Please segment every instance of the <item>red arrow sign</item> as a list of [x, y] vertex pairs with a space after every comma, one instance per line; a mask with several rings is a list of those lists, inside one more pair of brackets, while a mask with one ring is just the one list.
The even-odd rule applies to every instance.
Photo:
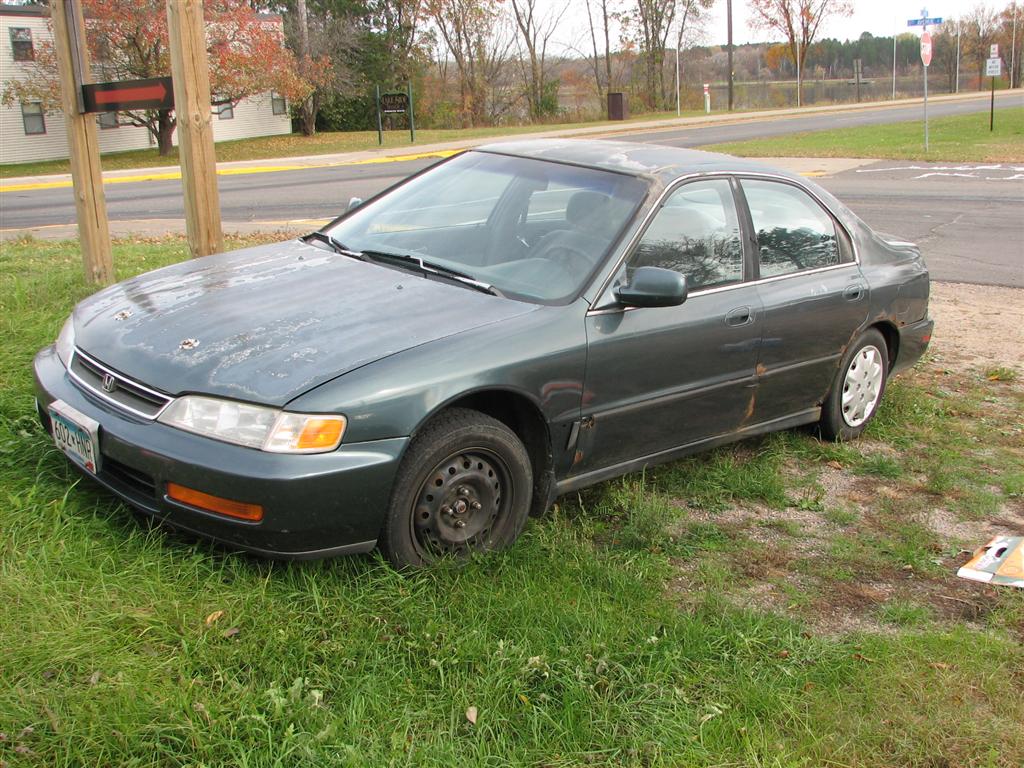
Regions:
[[115, 103], [121, 103], [137, 101], [162, 100], [167, 96], [167, 87], [161, 82], [157, 84], [149, 86], [102, 91], [98, 91], [95, 95], [96, 104], [105, 105]]
[[173, 109], [173, 93], [171, 77], [156, 78], [89, 84], [82, 85], [83, 100], [86, 112], [111, 112], [131, 110], [154, 109], [160, 110]]

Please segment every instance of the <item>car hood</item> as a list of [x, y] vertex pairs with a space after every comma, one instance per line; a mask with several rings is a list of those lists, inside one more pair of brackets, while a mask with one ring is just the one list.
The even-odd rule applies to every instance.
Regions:
[[77, 347], [116, 371], [169, 394], [202, 393], [280, 406], [321, 383], [364, 365], [418, 345], [535, 310], [537, 306], [485, 294], [459, 285], [337, 255], [297, 240], [191, 260], [133, 278], [103, 290], [76, 306], [74, 316]]

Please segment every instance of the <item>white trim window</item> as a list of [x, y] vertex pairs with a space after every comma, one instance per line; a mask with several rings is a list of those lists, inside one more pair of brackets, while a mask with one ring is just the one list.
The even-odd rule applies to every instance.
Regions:
[[103, 130], [116, 129], [120, 127], [120, 124], [117, 112], [111, 111], [103, 112], [98, 115], [97, 120], [100, 129]]
[[271, 97], [272, 115], [284, 115], [288, 112], [286, 100], [284, 96], [276, 92], [272, 92]]
[[21, 108], [24, 132], [26, 136], [46, 134], [46, 130], [45, 117], [41, 102], [22, 102]]
[[217, 115], [219, 120], [229, 120], [234, 119], [234, 105], [230, 102], [214, 105], [213, 110]]

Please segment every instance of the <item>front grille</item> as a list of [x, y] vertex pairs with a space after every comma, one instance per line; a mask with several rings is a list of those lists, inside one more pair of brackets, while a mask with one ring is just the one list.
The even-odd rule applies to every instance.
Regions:
[[114, 371], [95, 360], [76, 348], [73, 354], [69, 370], [76, 383], [90, 393], [120, 408], [142, 417], [154, 419], [173, 398], [149, 388]]

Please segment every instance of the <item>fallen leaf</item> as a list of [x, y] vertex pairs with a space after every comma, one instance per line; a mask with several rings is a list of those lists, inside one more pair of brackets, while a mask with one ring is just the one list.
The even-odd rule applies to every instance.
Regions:
[[777, 656], [780, 658], [787, 658], [790, 656], [790, 652], [787, 650], [783, 649], [783, 650], [778, 651]]
[[803, 684], [803, 691], [808, 692], [815, 688], [815, 683], [808, 681]]
[[868, 663], [875, 663], [874, 659], [867, 657], [860, 653], [855, 653], [851, 655], [854, 659]]
[[23, 739], [30, 736], [34, 733], [34, 727], [30, 726], [26, 726], [19, 732], [19, 738]]
[[205, 625], [209, 627], [223, 616], [225, 612], [222, 610], [218, 610], [209, 614], [205, 619]]
[[100, 671], [96, 669], [92, 674], [89, 679], [89, 685], [95, 685], [99, 682], [101, 675]]
[[240, 633], [240, 629], [237, 627], [232, 627], [222, 632], [222, 637], [226, 638], [230, 638], [235, 636]]
[[529, 697], [522, 693], [518, 693], [517, 698], [525, 705], [529, 705], [530, 701]]
[[211, 718], [207, 710], [204, 705], [200, 702], [194, 702], [192, 706], [195, 712], [203, 717], [207, 724], [210, 724]]
[[466, 709], [465, 716], [469, 723], [475, 725], [477, 721], [478, 716], [478, 712], [477, 707], [471, 706]]
[[948, 670], [952, 668], [952, 665], [944, 662], [933, 662], [929, 664], [930, 668], [941, 670]]
[[827, 466], [837, 470], [843, 470], [843, 465], [839, 461], [835, 460], [831, 460], [827, 462]]

